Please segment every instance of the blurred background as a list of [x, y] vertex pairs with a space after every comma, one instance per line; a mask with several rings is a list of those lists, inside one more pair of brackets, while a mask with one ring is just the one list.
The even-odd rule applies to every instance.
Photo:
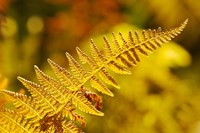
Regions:
[[[122, 133], [200, 133], [200, 43], [200, 1], [198, 0], [132, 0], [0, 0], [0, 26], [1, 30], [0, 35], [0, 89], [7, 89], [23, 93], [27, 92], [16, 78], [19, 75], [27, 79], [37, 82], [33, 67], [33, 65], [37, 65], [47, 74], [54, 76], [46, 60], [49, 58], [65, 68], [69, 65], [64, 53], [68, 52], [77, 58], [75, 47], [78, 46], [89, 54], [89, 39], [93, 38], [99, 47], [102, 48], [103, 42], [102, 36], [105, 35], [109, 36], [112, 31], [121, 32], [125, 35], [131, 30], [136, 30], [162, 27], [163, 30], [172, 28], [180, 25], [184, 20], [188, 18], [189, 22], [182, 34], [172, 42], [165, 45], [149, 57], [142, 57], [142, 61], [138, 66], [131, 69], [133, 75], [113, 75], [121, 87], [120, 90], [112, 90], [115, 95], [114, 99], [103, 95], [103, 107], [104, 117], [100, 117], [85, 115], [87, 118], [87, 126], [82, 128], [85, 132], [92, 133], [105, 133], [109, 132]], [[3, 104], [7, 101], [5, 96], [0, 95], [0, 104]]]

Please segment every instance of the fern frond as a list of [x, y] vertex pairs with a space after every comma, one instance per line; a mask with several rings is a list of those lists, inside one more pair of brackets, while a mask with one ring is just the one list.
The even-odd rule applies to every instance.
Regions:
[[[36, 66], [34, 66], [37, 77], [40, 83], [40, 85], [19, 77], [18, 78], [21, 83], [28, 89], [31, 94], [31, 97], [5, 90], [3, 92], [10, 96], [12, 99], [16, 108], [15, 112], [0, 107], [0, 120], [1, 122], [0, 131], [5, 132], [41, 132], [76, 133], [83, 132], [72, 122], [79, 121], [82, 125], [86, 125], [85, 119], [81, 116], [73, 112], [74, 110], [79, 109], [83, 112], [99, 116], [103, 116], [105, 114], [100, 111], [102, 104], [102, 99], [98, 94], [88, 91], [85, 87], [87, 82], [89, 82], [91, 87], [95, 88], [98, 91], [110, 96], [115, 96], [108, 88], [106, 84], [110, 85], [116, 88], [119, 88], [119, 86], [107, 69], [110, 69], [114, 72], [120, 74], [130, 74], [130, 71], [126, 68], [137, 65], [140, 61], [140, 55], [147, 56], [158, 48], [162, 46], [162, 44], [169, 41], [176, 36], [183, 30], [187, 23], [187, 19], [181, 26], [167, 31], [161, 31], [161, 28], [139, 32], [129, 32], [127, 40], [123, 37], [122, 33], [118, 33], [121, 40], [120, 42], [114, 33], [112, 33], [113, 43], [112, 46], [104, 35], [104, 48], [103, 53], [91, 39], [91, 53], [92, 57], [86, 54], [78, 48], [76, 49], [82, 64], [87, 63], [91, 68], [90, 72], [83, 68], [69, 53], [65, 53], [69, 62], [70, 70], [68, 71], [49, 59], [48, 62], [53, 70], [59, 81], [45, 74]], [[72, 121], [67, 121], [69, 117]]]
[[[81, 60], [84, 60], [83, 63], [87, 62], [91, 67], [91, 60], [95, 60], [98, 65], [98, 67], [93, 70], [81, 83], [81, 84], [77, 86], [75, 90], [77, 90], [93, 77], [95, 75], [99, 73], [103, 69], [108, 67], [113, 68], [113, 72], [114, 71], [121, 74], [128, 74], [131, 72], [126, 71], [125, 67], [131, 67], [137, 65], [138, 62], [140, 62], [140, 58], [139, 54], [143, 54], [143, 55], [147, 56], [149, 52], [153, 52], [155, 50], [159, 47], [164, 43], [169, 41], [176, 36], [181, 33], [181, 32], [184, 28], [186, 25], [188, 20], [185, 21], [185, 22], [181, 24], [182, 25], [178, 27], [168, 31], [161, 31], [160, 27], [158, 30], [150, 30], [144, 31], [141, 33], [134, 32], [134, 34], [131, 33], [133, 32], [129, 32], [128, 41], [127, 41], [123, 38], [121, 32], [120, 35], [123, 43], [121, 46], [114, 33], [112, 33], [114, 41], [114, 46], [113, 51], [107, 39], [104, 36], [104, 42], [106, 46], [104, 49], [107, 54], [103, 55], [96, 46], [94, 42], [92, 40], [91, 43], [91, 52], [93, 57], [89, 62], [89, 58], [81, 53], [78, 49], [79, 58], [81, 54]], [[68, 59], [72, 60], [70, 59], [68, 55]], [[79, 76], [83, 76], [83, 74]], [[110, 54], [107, 53], [110, 52]]]
[[[97, 47], [95, 43], [91, 39], [91, 50], [92, 58], [83, 52], [78, 48], [76, 48], [77, 52], [82, 63], [88, 63], [91, 67], [93, 71], [87, 72], [81, 66], [70, 54], [66, 53], [66, 57], [68, 58], [70, 67], [76, 78], [73, 78], [73, 82], [76, 83], [76, 86], [72, 85], [73, 84], [69, 85], [69, 88], [74, 88], [71, 90], [78, 90], [88, 81], [90, 81], [91, 85], [97, 89], [97, 90], [109, 95], [112, 96], [112, 93], [107, 89], [105, 87], [95, 75], [98, 74], [102, 78], [104, 82], [109, 84], [119, 89], [119, 87], [113, 77], [108, 73], [106, 69], [107, 67], [113, 70], [114, 72], [122, 74], [130, 74], [130, 72], [124, 68], [127, 67], [131, 67], [137, 64], [140, 60], [139, 54], [143, 54], [143, 55], [147, 56], [149, 51], [152, 52], [169, 40], [180, 33], [183, 29], [187, 23], [187, 19], [180, 27], [164, 32], [162, 32], [160, 28], [157, 30], [152, 30], [142, 31], [141, 35], [137, 32], [131, 33], [133, 32], [129, 32], [129, 37], [127, 42], [121, 33], [119, 33], [121, 39], [123, 43], [121, 46], [114, 33], [112, 33], [114, 41], [114, 48], [113, 51], [106, 37], [104, 37], [104, 43], [106, 47], [104, 49], [106, 54], [104, 56]], [[57, 65], [49, 61], [49, 62], [57, 76], [63, 81], [65, 79], [69, 80], [71, 75], [69, 72]]]
[[24, 133], [28, 133], [39, 132], [38, 128], [36, 128], [34, 124], [30, 123], [30, 121], [21, 115], [15, 112], [8, 109], [2, 108], [0, 110], [0, 119], [1, 123], [0, 128], [6, 132], [11, 132]]
[[[78, 108], [84, 112], [88, 112], [89, 113], [99, 115], [103, 115], [94, 107], [93, 106], [88, 100], [87, 102], [87, 100], [84, 96], [80, 94], [80, 90], [79, 92], [73, 92], [72, 97], [72, 103], [75, 104]], [[54, 72], [58, 73], [57, 75], [59, 79], [60, 76], [60, 79], [64, 79], [64, 78], [66, 79], [67, 77], [68, 81], [71, 77], [69, 77], [70, 75], [70, 73], [69, 73], [63, 68], [58, 65], [52, 61], [50, 60], [48, 60], [48, 61], [53, 69], [54, 71]], [[103, 92], [107, 93], [111, 93], [105, 86], [101, 85], [102, 86], [96, 88], [101, 88], [98, 90], [102, 90], [102, 87], [105, 91]], [[81, 101], [82, 99], [82, 103], [78, 104], [77, 102]], [[85, 110], [88, 109], [89, 109], [89, 111]], [[74, 63], [74, 59], [72, 59], [73, 61]], [[75, 78], [72, 80], [76, 80]], [[77, 65], [76, 62], [75, 64]], [[114, 94], [109, 94], [112, 95]], [[69, 58], [71, 58], [70, 56]], [[71, 85], [70, 87], [72, 87]], [[104, 87], [106, 88], [103, 88]]]
[[[140, 38], [137, 32], [135, 32], [135, 34], [133, 37], [132, 32], [129, 32], [129, 39], [128, 48], [126, 45], [126, 47], [119, 55], [123, 54], [128, 51], [131, 51], [133, 56], [137, 62], [141, 62], [140, 61], [138, 54], [139, 53], [145, 55], [145, 56], [148, 55], [148, 51], [152, 51], [157, 49], [157, 48], [162, 46], [160, 45], [169, 41], [176, 36], [181, 33], [181, 32], [184, 28], [186, 25], [188, 20], [185, 21], [185, 22], [181, 24], [181, 26], [168, 31], [162, 32], [160, 28], [157, 29], [159, 30], [153, 30], [143, 31], [141, 37], [142, 35], [143, 39]], [[137, 38], [137, 39], [134, 39], [134, 36]]]
[[[72, 99], [72, 103], [82, 111], [85, 112], [96, 115], [103, 115], [86, 99], [80, 92], [82, 91], [79, 91], [75, 92], [77, 91], [73, 92], [73, 94], [71, 94]], [[68, 77], [69, 73], [63, 68], [62, 68], [53, 62], [54, 61], [48, 60], [54, 70], [54, 71], [59, 72], [57, 71], [62, 71], [63, 74], [58, 76], [61, 77], [61, 76], [68, 79], [68, 81], [70, 77]], [[76, 62], [74, 63], [76, 67], [79, 66], [74, 59], [71, 58], [73, 57], [68, 57], [73, 61], [71, 62]], [[77, 103], [79, 102], [81, 101], [81, 103]], [[88, 109], [90, 110], [87, 110]]]

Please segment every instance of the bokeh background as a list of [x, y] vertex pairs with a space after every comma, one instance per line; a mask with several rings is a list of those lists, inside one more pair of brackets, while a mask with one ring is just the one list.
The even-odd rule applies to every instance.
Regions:
[[[105, 35], [109, 36], [112, 31], [127, 34], [129, 30], [136, 30], [162, 27], [162, 29], [169, 29], [179, 25], [188, 18], [189, 22], [186, 28], [181, 35], [172, 42], [165, 45], [149, 57], [142, 57], [142, 61], [138, 66], [131, 69], [133, 75], [113, 75], [121, 86], [120, 90], [112, 89], [115, 95], [114, 99], [103, 95], [103, 107], [104, 117], [91, 116], [84, 114], [87, 119], [87, 126], [82, 128], [85, 132], [92, 133], [105, 133], [109, 132], [122, 133], [200, 133], [200, 33], [200, 0], [98, 0], [0, 0], [0, 26], [1, 30], [0, 35], [0, 89], [7, 89], [16, 91], [22, 93], [26, 93], [26, 91], [16, 78], [19, 75], [30, 80], [37, 82], [33, 67], [33, 65], [37, 65], [47, 74], [54, 76], [46, 60], [49, 58], [64, 67], [68, 68], [68, 63], [64, 54], [67, 50], [74, 58], [78, 58], [74, 48], [79, 47], [89, 54], [89, 39], [93, 37], [95, 41], [101, 48], [103, 40], [101, 36]], [[8, 102], [5, 96], [0, 95], [0, 105]]]

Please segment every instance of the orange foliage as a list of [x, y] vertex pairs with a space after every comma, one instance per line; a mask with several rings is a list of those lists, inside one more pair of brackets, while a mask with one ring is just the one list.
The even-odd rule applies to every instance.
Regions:
[[[65, 2], [65, 4], [69, 9], [62, 12], [58, 12], [56, 16], [53, 18], [48, 20], [47, 27], [48, 33], [53, 34], [58, 34], [60, 35], [67, 32], [72, 38], [80, 39], [85, 37], [89, 33], [93, 32], [97, 32], [103, 29], [105, 29], [122, 21], [122, 13], [121, 15], [119, 10], [120, 6], [120, 2], [114, 2], [114, 0], [107, 1], [107, 0], [96, 1], [82, 0], [74, 0], [73, 2], [71, 1]], [[58, 1], [50, 0], [52, 1], [50, 2], [63, 4], [64, 3], [62, 0]]]

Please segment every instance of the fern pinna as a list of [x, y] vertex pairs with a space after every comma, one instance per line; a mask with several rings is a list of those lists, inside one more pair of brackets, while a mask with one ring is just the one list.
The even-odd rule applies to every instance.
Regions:
[[91, 67], [90, 71], [85, 70], [69, 53], [65, 53], [69, 62], [70, 72], [49, 59], [47, 60], [56, 75], [57, 79], [55, 79], [45, 74], [36, 66], [34, 66], [36, 74], [40, 84], [36, 84], [21, 77], [17, 78], [28, 90], [32, 96], [21, 94], [6, 90], [1, 91], [8, 95], [13, 101], [14, 106], [17, 107], [13, 110], [9, 110], [4, 107], [0, 107], [0, 120], [1, 124], [0, 128], [0, 132], [41, 132], [75, 133], [83, 132], [75, 123], [75, 120], [86, 126], [85, 118], [74, 112], [77, 108], [83, 112], [99, 116], [105, 115], [100, 110], [102, 107], [102, 101], [101, 96], [94, 92], [91, 92], [91, 89], [85, 86], [89, 81], [90, 86], [100, 92], [112, 97], [115, 95], [108, 89], [107, 84], [119, 89], [119, 85], [110, 74], [107, 69], [109, 69], [118, 74], [130, 74], [130, 71], [126, 68], [137, 65], [140, 61], [139, 53], [147, 56], [149, 52], [153, 52], [164, 43], [169, 41], [180, 33], [186, 25], [188, 20], [187, 20], [178, 27], [167, 31], [161, 31], [161, 27], [156, 30], [145, 30], [140, 33], [130, 31], [128, 34], [128, 39], [124, 39], [122, 33], [118, 33], [122, 43], [121, 45], [114, 33], [112, 33], [114, 43], [111, 45], [105, 36], [103, 37], [104, 41], [104, 53], [102, 53], [91, 39], [91, 57], [86, 54], [78, 48], [76, 49], [81, 62], [86, 63]]

